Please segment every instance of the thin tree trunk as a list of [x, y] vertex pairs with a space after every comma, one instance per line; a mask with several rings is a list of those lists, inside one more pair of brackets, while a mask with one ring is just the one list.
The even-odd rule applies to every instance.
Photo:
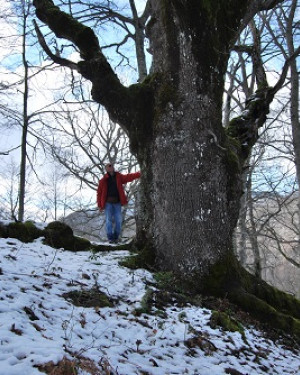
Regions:
[[237, 246], [236, 252], [239, 258], [240, 263], [246, 268], [247, 256], [247, 225], [246, 223], [248, 207], [248, 190], [247, 179], [249, 173], [247, 169], [243, 174], [243, 185], [245, 189], [245, 191], [241, 198], [241, 206], [238, 224], [237, 235]]
[[252, 175], [250, 174], [248, 178], [247, 184], [247, 188], [249, 215], [249, 219], [250, 225], [248, 229], [248, 234], [254, 258], [254, 273], [256, 277], [261, 278], [262, 276], [262, 272], [260, 252], [259, 248], [258, 239], [258, 234], [256, 230], [257, 221], [256, 221], [255, 217], [252, 193]]
[[20, 174], [19, 185], [19, 200], [18, 221], [24, 221], [25, 203], [25, 198], [26, 176], [26, 172], [27, 150], [27, 140], [29, 120], [28, 117], [28, 94], [29, 90], [28, 83], [28, 63], [26, 59], [26, 42], [27, 22], [27, 18], [25, 9], [24, 8], [23, 31], [22, 58], [24, 71], [24, 82], [23, 105], [23, 125], [22, 129], [21, 150]]
[[[293, 60], [290, 65], [291, 79], [291, 104], [290, 108], [293, 142], [295, 156], [296, 176], [297, 176], [298, 188], [300, 191], [300, 132], [299, 109], [299, 75], [297, 69], [297, 64], [296, 60]], [[289, 55], [293, 54], [295, 50], [293, 42], [293, 20], [295, 15], [297, 4], [297, 0], [293, 0], [291, 10], [287, 24], [287, 29], [286, 36]], [[299, 191], [298, 204], [298, 214], [299, 226], [300, 224], [300, 193]]]
[[139, 80], [140, 82], [147, 77], [147, 69], [145, 51], [144, 45], [145, 41], [145, 32], [144, 34], [145, 25], [139, 18], [134, 0], [129, 0], [133, 16], [133, 20], [135, 25], [135, 37], [134, 35], [137, 61], [138, 66]]

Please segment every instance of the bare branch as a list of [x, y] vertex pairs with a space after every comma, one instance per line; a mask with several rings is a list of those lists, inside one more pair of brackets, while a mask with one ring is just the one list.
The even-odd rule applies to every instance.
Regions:
[[35, 20], [33, 20], [34, 26], [37, 34], [38, 40], [43, 49], [48, 56], [56, 63], [62, 66], [64, 66], [68, 67], [73, 70], [77, 70], [78, 72], [78, 65], [75, 63], [52, 53], [45, 40]]
[[240, 26], [239, 31], [240, 32], [244, 29], [258, 12], [265, 10], [270, 10], [274, 8], [279, 4], [284, 2], [284, 0], [252, 0], [254, 1], [249, 1], [249, 4], [248, 9], [242, 21]]
[[284, 66], [283, 67], [281, 75], [278, 81], [274, 87], [273, 86], [272, 90], [274, 93], [274, 94], [281, 89], [283, 85], [287, 75], [288, 70], [292, 62], [300, 53], [300, 47], [298, 47], [291, 56], [289, 56], [285, 62]]
[[[130, 92], [127, 88], [123, 86], [111, 66], [102, 52], [97, 38], [92, 29], [82, 24], [71, 16], [62, 11], [54, 4], [52, 0], [34, 0], [34, 4], [36, 8], [36, 14], [41, 21], [46, 23], [58, 38], [63, 38], [69, 40], [77, 46], [83, 60], [77, 63], [78, 70], [83, 77], [91, 81], [93, 86], [92, 91], [92, 96], [94, 100], [105, 107], [113, 120], [120, 123], [126, 130], [131, 126], [133, 115], [131, 111], [135, 110], [136, 102], [141, 95], [141, 91]], [[55, 57], [57, 62], [70, 67], [70, 63], [64, 59], [60, 60]]]

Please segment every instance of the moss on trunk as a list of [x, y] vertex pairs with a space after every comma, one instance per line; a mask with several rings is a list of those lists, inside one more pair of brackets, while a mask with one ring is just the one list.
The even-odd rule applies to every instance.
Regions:
[[82, 59], [90, 60], [99, 52], [100, 48], [98, 40], [91, 28], [88, 27], [80, 23], [74, 18], [68, 14], [60, 10], [60, 8], [55, 5], [52, 0], [34, 0], [33, 3], [36, 8], [36, 14], [39, 19], [47, 24], [55, 33], [57, 37], [71, 40], [75, 45], [79, 47]]
[[209, 275], [203, 278], [200, 289], [202, 293], [209, 294], [221, 297], [226, 297], [232, 302], [239, 306], [261, 322], [267, 323], [273, 327], [294, 335], [300, 338], [300, 301], [292, 296], [273, 287], [246, 271], [238, 262], [232, 253], [226, 258], [221, 260], [211, 268]]

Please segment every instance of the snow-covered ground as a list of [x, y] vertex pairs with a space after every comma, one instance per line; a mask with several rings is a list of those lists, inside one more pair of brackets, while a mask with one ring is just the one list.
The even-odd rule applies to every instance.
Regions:
[[[0, 375], [36, 375], [41, 373], [36, 366], [52, 361], [57, 364], [62, 358], [89, 358], [99, 367], [99, 373], [85, 368], [77, 371], [79, 375], [98, 374], [109, 374], [108, 367], [112, 374], [126, 375], [141, 374], [157, 375], [180, 374], [214, 375], [231, 374], [255, 375], [260, 374], [300, 374], [300, 353], [275, 343], [254, 328], [245, 331], [246, 340], [237, 332], [225, 332], [209, 327], [210, 310], [192, 306], [181, 308], [175, 305], [167, 308], [165, 317], [144, 314], [137, 316], [134, 312], [140, 305], [146, 290], [146, 283], [154, 280], [150, 272], [143, 270], [133, 271], [118, 265], [119, 260], [129, 254], [125, 251], [118, 251], [93, 255], [88, 252], [75, 253], [51, 248], [42, 244], [40, 239], [33, 243], [25, 244], [15, 239], [0, 239]], [[61, 295], [72, 290], [87, 290], [96, 285], [116, 302], [115, 307], [96, 308], [76, 307]]]

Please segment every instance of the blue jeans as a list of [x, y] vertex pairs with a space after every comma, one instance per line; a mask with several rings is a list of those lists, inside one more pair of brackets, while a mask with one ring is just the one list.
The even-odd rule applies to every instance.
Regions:
[[105, 206], [106, 227], [107, 237], [109, 241], [115, 241], [119, 238], [121, 231], [122, 222], [121, 203], [109, 203], [107, 202]]

